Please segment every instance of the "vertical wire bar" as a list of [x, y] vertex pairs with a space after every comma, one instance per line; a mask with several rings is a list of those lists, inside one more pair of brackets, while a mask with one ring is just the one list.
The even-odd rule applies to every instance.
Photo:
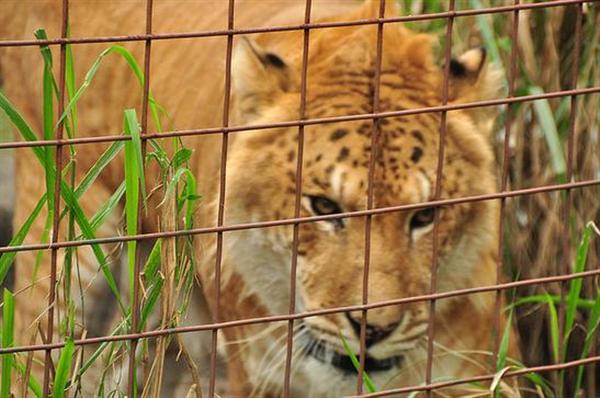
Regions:
[[[146, 154], [147, 138], [149, 92], [151, 49], [152, 39], [150, 38], [145, 41], [144, 56], [144, 85], [143, 89], [141, 127], [140, 135], [141, 141], [142, 159], [144, 159]], [[131, 329], [133, 333], [139, 332], [140, 300], [140, 277], [142, 269], [141, 248], [140, 241], [136, 246], [134, 271], [132, 313], [132, 320]], [[128, 378], [129, 393], [132, 398], [137, 397], [136, 362], [136, 352], [139, 339], [132, 339], [129, 355]], [[147, 35], [152, 35], [152, 29], [153, 0], [146, 0], [146, 18], [145, 22]], [[144, 213], [143, 206], [138, 206], [138, 231], [142, 231], [143, 225], [143, 217]], [[138, 203], [143, 203], [144, 201], [142, 190], [139, 191]]]
[[[367, 209], [370, 210], [373, 208], [374, 196], [374, 181], [379, 139], [380, 125], [380, 119], [376, 117], [373, 121], [371, 140], [371, 151], [369, 163], [368, 180]], [[377, 25], [376, 48], [376, 57], [374, 61], [373, 98], [373, 113], [378, 113], [380, 106], [380, 80], [382, 59], [383, 43], [383, 35], [384, 23], [380, 20]], [[367, 215], [365, 221], [364, 258], [362, 289], [362, 304], [368, 304], [368, 281], [370, 262], [370, 256], [372, 215]], [[362, 394], [363, 388], [363, 379], [366, 357], [366, 339], [367, 311], [365, 308], [361, 314], [359, 343], [360, 347], [359, 352], [359, 365], [356, 391], [358, 395]], [[378, 18], [381, 19], [385, 17], [385, 0], [380, 0], [379, 7]]]
[[[59, 240], [60, 206], [63, 157], [63, 144], [59, 143], [56, 146], [55, 169], [54, 204], [54, 212], [51, 242], [55, 244]], [[52, 343], [54, 330], [54, 316], [56, 301], [57, 266], [58, 254], [58, 248], [51, 249], [51, 262], [48, 303], [47, 334], [47, 343]], [[58, 116], [64, 112], [65, 88], [66, 58], [66, 44], [60, 44], [59, 82]], [[53, 368], [52, 359], [52, 350], [48, 348], [45, 352], [43, 386], [43, 396], [48, 398], [49, 394], [51, 368]], [[66, 38], [68, 31], [69, 7], [68, 0], [62, 0], [62, 14], [61, 37]], [[57, 140], [62, 140], [64, 128], [64, 121], [57, 126], [56, 137]]]
[[[514, 117], [512, 107], [508, 103], [506, 111], [502, 166], [502, 172], [500, 182], [500, 191], [506, 191], [508, 184], [508, 179], [510, 167], [510, 147], [511, 131]], [[518, 29], [519, 9], [513, 11], [512, 25], [511, 30], [511, 38], [512, 44], [511, 48], [510, 65], [508, 80], [508, 98], [514, 95], [517, 73], [518, 47]], [[497, 290], [495, 296], [495, 307], [494, 330], [493, 342], [492, 369], [496, 369], [502, 331], [501, 320], [502, 290]], [[498, 240], [496, 264], [496, 283], [500, 283], [501, 279], [503, 265], [504, 231], [504, 222], [506, 202], [506, 198], [501, 198], [500, 203], [498, 225]], [[518, 6], [521, 0], [514, 0], [514, 5]]]
[[[445, 154], [445, 142], [447, 130], [447, 111], [442, 111], [440, 119], [438, 154], [433, 201], [438, 200], [441, 196], [443, 173], [443, 166]], [[445, 36], [445, 45], [443, 78], [441, 98], [442, 106], [448, 104], [449, 78], [451, 58], [452, 35], [454, 20], [454, 15], [450, 15], [447, 20], [447, 28]], [[435, 330], [435, 318], [436, 300], [432, 299], [430, 302], [428, 325], [427, 348], [427, 358], [425, 384], [430, 384], [432, 380], [433, 354]], [[434, 220], [432, 234], [432, 257], [430, 287], [430, 293], [435, 293], [437, 290], [437, 279], [439, 244], [439, 207], [434, 208]], [[455, 5], [455, 0], [449, 0], [448, 11], [454, 13]], [[427, 396], [431, 398], [433, 391], [428, 389]]]
[[[567, 274], [571, 272], [572, 268], [571, 254], [570, 219], [570, 211], [572, 204], [572, 190], [568, 188], [564, 190], [564, 194], [562, 211], [563, 225], [562, 235], [563, 253], [567, 256], [563, 260], [564, 267], [562, 273]], [[577, 95], [572, 95], [570, 99], [570, 111], [568, 128], [567, 159], [565, 182], [571, 182], [573, 178], [573, 166], [575, 154], [574, 144], [575, 140], [576, 122], [577, 115], [576, 110], [577, 100]], [[574, 5], [576, 8], [575, 37], [574, 37], [572, 73], [570, 85], [570, 89], [576, 89], [580, 60], [581, 36], [582, 14], [582, 3]], [[561, 299], [559, 307], [559, 353], [566, 353], [568, 348], [568, 341], [564, 342], [563, 337], [570, 332], [564, 329], [564, 325], [565, 319], [564, 315], [565, 311], [564, 298], [566, 290], [565, 283], [560, 283]], [[560, 377], [559, 394], [561, 396], [567, 393], [564, 389], [564, 377]], [[561, 369], [560, 373], [564, 375], [566, 371]], [[566, 360], [566, 356], [561, 359]]]
[[[296, 171], [295, 192], [294, 218], [300, 217], [300, 212], [302, 193], [302, 179], [303, 163], [304, 141], [304, 125], [300, 124], [298, 128], [298, 142]], [[306, 111], [306, 91], [309, 48], [310, 29], [305, 27], [303, 37], [303, 47], [301, 71], [300, 103], [299, 112], [299, 120], [304, 120]], [[299, 223], [294, 223], [293, 229], [292, 253], [290, 275], [290, 287], [289, 308], [288, 312], [292, 315], [295, 311], [295, 306], [297, 265], [299, 234]], [[290, 396], [290, 386], [293, 346], [294, 328], [294, 321], [292, 318], [288, 323], [284, 381], [283, 397], [286, 398]], [[312, 0], [306, 0], [305, 5], [305, 12], [304, 23], [309, 25], [311, 17]]]
[[[225, 200], [226, 186], [226, 170], [229, 136], [229, 132], [223, 132], [222, 135], [220, 169], [219, 194], [219, 201], [217, 219], [217, 226], [222, 226], [224, 221]], [[228, 32], [227, 39], [224, 92], [222, 126], [227, 128], [229, 124], [229, 114], [231, 79], [231, 63], [233, 43], [233, 35]], [[213, 322], [219, 322], [220, 318], [220, 287], [222, 258], [223, 236], [223, 232], [218, 232], [216, 246], [216, 258], [214, 278], [214, 301]], [[209, 397], [215, 397], [215, 392], [217, 357], [218, 329], [214, 329], [212, 332], [210, 366]], [[234, 26], [234, 18], [235, 0], [229, 0], [228, 7], [228, 30], [230, 33]]]

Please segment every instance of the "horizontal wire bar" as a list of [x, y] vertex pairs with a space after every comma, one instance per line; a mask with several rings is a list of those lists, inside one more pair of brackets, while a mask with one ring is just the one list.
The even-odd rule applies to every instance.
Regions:
[[46, 45], [77, 44], [131, 42], [154, 40], [163, 40], [186, 39], [221, 36], [253, 34], [274, 32], [297, 31], [302, 31], [306, 29], [318, 29], [370, 25], [376, 25], [382, 23], [391, 23], [432, 20], [500, 13], [518, 10], [543, 9], [561, 6], [596, 2], [600, 0], [556, 0], [556, 1], [484, 8], [453, 11], [387, 18], [379, 18], [363, 19], [352, 21], [311, 23], [281, 26], [263, 27], [240, 29], [228, 29], [208, 31], [173, 33], [167, 33], [132, 35], [102, 36], [96, 37], [61, 38], [41, 40], [0, 40], [0, 47], [20, 47]]
[[[496, 374], [487, 374], [478, 376], [428, 384], [392, 389], [371, 393], [348, 397], [349, 398], [371, 398], [380, 397], [404, 393], [420, 391], [429, 391], [453, 386], [463, 384], [491, 380], [493, 380]], [[506, 372], [502, 375], [502, 379], [533, 373], [561, 370], [593, 363], [600, 362], [600, 355], [586, 358], [557, 364], [536, 366]]]
[[[492, 285], [482, 286], [408, 297], [370, 303], [308, 311], [300, 313], [276, 315], [261, 317], [196, 325], [185, 326], [119, 335], [105, 336], [75, 340], [74, 345], [88, 345], [106, 342], [130, 340], [162, 336], [171, 334], [196, 332], [235, 327], [255, 324], [287, 321], [346, 312], [359, 311], [412, 303], [450, 298], [472, 294], [491, 292], [498, 290], [506, 290], [518, 287], [559, 282], [600, 275], [600, 264], [593, 270], [570, 274], [535, 278]], [[0, 354], [35, 351], [60, 348], [64, 346], [64, 342], [48, 344], [29, 345], [14, 347], [8, 347], [0, 348]]]
[[432, 201], [378, 208], [369, 210], [362, 210], [326, 215], [303, 217], [257, 222], [208, 227], [203, 227], [186, 230], [147, 233], [132, 235], [70, 241], [63, 241], [54, 243], [21, 245], [0, 247], [0, 253], [41, 250], [46, 250], [58, 248], [76, 247], [95, 244], [106, 244], [123, 242], [196, 235], [212, 233], [237, 231], [281, 226], [358, 217], [434, 207], [446, 206], [520, 196], [570, 189], [581, 188], [600, 185], [600, 179], [588, 180], [515, 190]]
[[[579, 95], [586, 95], [600, 93], [600, 86], [558, 91], [548, 93], [471, 102], [401, 110], [382, 112], [318, 118], [311, 119], [279, 122], [255, 125], [180, 130], [146, 134], [147, 138], [157, 139], [161, 138], [195, 136], [235, 132], [241, 132], [313, 125], [397, 117], [446, 111], [451, 111], [510, 104], [524, 102]], [[69, 139], [8, 142], [0, 143], [0, 149], [46, 146], [99, 143], [103, 142], [126, 141], [132, 139], [128, 136], [120, 135], [107, 135], [105, 136], [83, 137]]]

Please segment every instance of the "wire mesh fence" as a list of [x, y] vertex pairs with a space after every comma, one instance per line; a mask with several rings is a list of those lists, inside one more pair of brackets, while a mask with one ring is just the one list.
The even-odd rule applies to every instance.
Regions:
[[[596, 396], [597, 332], [600, 309], [597, 281], [600, 247], [594, 240], [600, 167], [598, 140], [600, 77], [597, 27], [600, 11], [597, 0], [565, 0], [533, 2], [310, 1], [263, 2], [234, 0], [193, 4], [152, 1], [97, 5], [65, 0], [60, 3], [6, 2], [8, 13], [0, 19], [0, 70], [5, 130], [14, 129], [20, 138], [0, 141], [0, 151], [14, 151], [16, 196], [12, 238], [0, 247], [0, 276], [14, 273], [13, 292], [4, 290], [2, 326], [2, 395], [110, 395], [113, 389], [132, 397], [177, 394], [167, 379], [181, 376], [167, 357], [171, 351], [184, 358], [191, 378], [189, 396], [312, 396], [462, 396], [491, 393], [500, 396]], [[455, 58], [455, 47], [474, 47], [463, 35], [475, 25], [480, 33], [477, 44], [484, 45]], [[230, 387], [219, 387], [220, 355], [224, 360]], [[442, 42], [435, 61], [434, 36]], [[37, 28], [34, 39], [18, 35]], [[541, 257], [549, 264], [527, 268]], [[204, 331], [206, 345], [193, 339]]]

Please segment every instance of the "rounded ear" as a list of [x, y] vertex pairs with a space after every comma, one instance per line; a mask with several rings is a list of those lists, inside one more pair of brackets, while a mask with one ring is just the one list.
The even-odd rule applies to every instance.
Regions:
[[[468, 50], [457, 58], [452, 59], [450, 65], [449, 88], [449, 93], [450, 101], [456, 103], [474, 102], [479, 101], [499, 98], [502, 91], [502, 79], [501, 72], [496, 68], [487, 62], [487, 53], [484, 47]], [[495, 115], [495, 107], [484, 107], [480, 108], [473, 108], [466, 111], [478, 125], [486, 125], [491, 124]]]
[[290, 69], [286, 62], [276, 54], [266, 51], [253, 41], [245, 37], [241, 37], [234, 48], [232, 55], [231, 77], [232, 81], [232, 93], [235, 109], [240, 121], [247, 121], [255, 118], [266, 107], [272, 104], [277, 96], [290, 88]]

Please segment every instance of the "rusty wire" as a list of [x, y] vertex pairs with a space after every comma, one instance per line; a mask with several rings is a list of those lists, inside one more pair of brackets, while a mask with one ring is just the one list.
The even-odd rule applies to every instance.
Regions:
[[366, 19], [351, 21], [302, 24], [243, 29], [233, 29], [193, 32], [111, 36], [74, 38], [70, 37], [42, 40], [0, 40], [0, 47], [30, 46], [49, 45], [118, 42], [127, 42], [153, 40], [166, 40], [224, 36], [231, 35], [243, 35], [291, 31], [300, 31], [306, 29], [319, 29], [367, 25], [375, 25], [381, 23], [389, 23], [423, 21], [453, 17], [461, 17], [510, 12], [517, 10], [528, 10], [554, 7], [593, 2], [598, 0], [557, 0], [549, 2], [523, 4], [516, 6], [501, 6], [478, 9], [474, 9], [434, 13], [386, 18]]
[[[436, 170], [434, 192], [433, 200], [439, 200], [442, 192], [443, 168], [445, 152], [447, 128], [447, 111], [442, 111], [440, 115], [440, 122], [438, 140], [438, 156]], [[452, 37], [454, 22], [454, 17], [450, 16], [447, 21], [444, 49], [444, 61], [443, 78], [441, 98], [442, 106], [447, 105], [449, 97], [449, 82], [451, 55]], [[437, 279], [439, 248], [439, 236], [440, 214], [439, 207], [434, 207], [434, 218], [432, 234], [432, 258], [430, 266], [430, 293], [436, 293], [437, 289]], [[433, 364], [433, 356], [435, 333], [435, 320], [436, 300], [430, 300], [429, 304], [429, 315], [427, 329], [427, 360], [425, 374], [425, 384], [431, 384], [432, 380]], [[455, 4], [455, 0], [449, 0], [449, 10], [454, 12]], [[432, 390], [428, 390], [426, 395], [431, 398]]]
[[[165, 138], [228, 133], [232, 132], [241, 133], [248, 131], [264, 130], [313, 125], [320, 125], [333, 123], [396, 117], [450, 111], [505, 105], [539, 100], [600, 93], [600, 87], [595, 86], [578, 89], [563, 90], [540, 94], [525, 95], [521, 96], [444, 105], [399, 110], [374, 113], [368, 113], [329, 117], [313, 118], [303, 120], [287, 121], [272, 123], [241, 126], [175, 130], [158, 133], [146, 133], [146, 138], [158, 139]], [[0, 149], [27, 147], [50, 146], [73, 144], [85, 144], [120, 141], [129, 141], [130, 137], [122, 135], [103, 135], [95, 137], [85, 137], [66, 139], [8, 142], [0, 143]]]
[[[54, 322], [55, 304], [57, 299], [56, 295], [57, 273], [58, 248], [51, 249], [50, 266], [50, 281], [48, 299], [48, 311], [46, 331], [46, 338], [47, 342], [51, 343], [54, 336]], [[63, 114], [65, 103], [66, 44], [60, 44], [59, 86], [58, 114]], [[49, 348], [45, 353], [44, 364], [43, 387], [43, 395], [48, 397], [50, 385], [50, 374], [54, 372], [54, 365], [52, 361], [52, 353]], [[62, 14], [61, 37], [66, 37], [68, 32], [68, 0], [62, 0]], [[60, 193], [61, 189], [60, 178], [55, 178], [54, 195], [54, 215], [60, 214]], [[62, 169], [63, 161], [63, 145], [58, 144], [56, 147], [55, 162], [55, 169], [58, 175]], [[59, 232], [60, 217], [53, 217], [53, 231], [51, 238], [51, 243], [57, 243], [59, 239]], [[61, 140], [64, 132], [64, 123], [60, 122], [57, 127], [56, 134], [57, 140]]]
[[[214, 323], [175, 327], [135, 333], [90, 338], [74, 340], [74, 345], [84, 345], [95, 344], [104, 342], [123, 341], [135, 339], [149, 338], [178, 333], [186, 333], [229, 328], [247, 325], [295, 320], [325, 315], [355, 311], [369, 310], [384, 307], [449, 298], [467, 295], [490, 292], [497, 290], [507, 290], [525, 286], [539, 285], [573, 280], [579, 278], [595, 277], [600, 275], [600, 263], [593, 270], [564, 275], [534, 278], [500, 284], [461, 289], [431, 294], [374, 302], [364, 305], [357, 305], [327, 308], [319, 310], [307, 311], [293, 314], [277, 315], [244, 319]], [[0, 354], [56, 349], [64, 347], [64, 342], [48, 344], [39, 344], [0, 348]]]
[[0, 253], [39, 250], [50, 250], [54, 248], [61, 248], [82, 246], [96, 244], [103, 244], [125, 242], [134, 240], [138, 241], [213, 233], [245, 230], [280, 226], [321, 221], [326, 221], [380, 214], [433, 207], [447, 206], [473, 202], [513, 197], [558, 191], [567, 189], [591, 187], [600, 185], [600, 178], [560, 184], [555, 184], [531, 188], [527, 188], [494, 193], [468, 196], [418, 203], [376, 208], [369, 210], [361, 210], [325, 215], [283, 219], [209, 227], [196, 228], [185, 230], [145, 233], [123, 236], [82, 240], [64, 241], [46, 244], [34, 244], [0, 247]]
[[[513, 96], [515, 91], [515, 84], [517, 73], [517, 63], [519, 46], [518, 42], [519, 16], [519, 9], [513, 11], [511, 31], [511, 42], [510, 69], [508, 73], [508, 97]], [[504, 139], [502, 163], [502, 171], [500, 179], [500, 190], [506, 190], [508, 185], [508, 179], [510, 167], [510, 143], [511, 131], [513, 120], [513, 107], [509, 104], [506, 109], [506, 117], [504, 133]], [[504, 221], [506, 205], [506, 198], [501, 198], [500, 203], [498, 223], [498, 240], [496, 264], [496, 280], [499, 284], [502, 277], [504, 242]], [[501, 308], [502, 302], [501, 291], [497, 290], [495, 297], [495, 311], [493, 335], [493, 346], [492, 365], [497, 364], [498, 353], [500, 349], [500, 340], [502, 331], [501, 326]], [[520, 5], [520, 0], [514, 0], [514, 6]]]
[[[150, 66], [152, 39], [146, 39], [144, 49], [144, 74], [140, 138], [141, 140], [142, 158], [146, 158], [147, 140], [148, 112], [150, 93]], [[140, 304], [140, 281], [141, 273], [143, 268], [141, 250], [141, 245], [137, 244], [135, 250], [134, 275], [133, 285], [131, 333], [139, 332]], [[138, 339], [132, 339], [129, 353], [128, 376], [128, 388], [131, 397], [137, 396], [136, 363], [136, 355]], [[152, 35], [153, 0], [146, 0], [146, 14], [145, 27], [147, 35]], [[142, 206], [138, 206], [138, 217], [137, 230], [142, 232], [144, 211]], [[143, 203], [143, 189], [138, 194], [138, 201]]]
[[[369, 160], [367, 183], [367, 210], [373, 209], [374, 201], [374, 176], [375, 172], [377, 155], [379, 147], [380, 123], [380, 119], [373, 117], [372, 125]], [[382, 21], [377, 25], [376, 38], [376, 53], [373, 68], [374, 77], [371, 84], [373, 89], [372, 108], [373, 113], [378, 113], [380, 104], [380, 90], [381, 70], [383, 47], [383, 31], [384, 25]], [[362, 285], [362, 304], [367, 306], [368, 300], [368, 290], [369, 272], [371, 253], [371, 240], [372, 214], [368, 214], [365, 218], [364, 251], [364, 259]], [[365, 309], [361, 312], [359, 336], [359, 363], [356, 388], [357, 394], [361, 394], [363, 387], [363, 375], [365, 370], [366, 350], [367, 310]], [[381, 20], [385, 15], [385, 0], [380, 0], [379, 5], [378, 15]]]
[[[152, 29], [153, 0], [146, 0], [146, 34], [139, 35], [67, 38], [69, 0], [62, 0], [61, 37], [47, 40], [0, 40], [0, 47], [60, 46], [58, 115], [64, 111], [65, 57], [67, 44], [130, 42], [145, 41], [141, 135], [144, 149], [149, 139], [217, 134], [222, 134], [217, 226], [173, 231], [142, 233], [86, 240], [59, 241], [55, 232], [50, 243], [0, 247], [0, 253], [40, 250], [51, 250], [50, 287], [46, 342], [39, 344], [0, 348], [0, 354], [35, 351], [45, 351], [43, 395], [49, 395], [50, 375], [53, 369], [51, 352], [64, 346], [65, 342], [53, 342], [55, 287], [57, 280], [57, 252], [63, 248], [215, 233], [217, 238], [214, 289], [213, 323], [151, 330], [138, 330], [139, 317], [141, 256], [136, 252], [136, 269], [134, 281], [132, 326], [128, 334], [80, 339], [73, 342], [78, 346], [115, 341], [130, 341], [129, 366], [129, 392], [135, 396], [135, 348], [140, 340], [179, 333], [212, 331], [209, 388], [209, 397], [215, 394], [217, 350], [217, 331], [226, 328], [272, 322], [288, 322], [283, 397], [290, 396], [294, 322], [299, 319], [338, 313], [361, 311], [359, 364], [356, 392], [359, 397], [377, 397], [417, 391], [432, 392], [437, 389], [467, 383], [492, 380], [495, 375], [491, 374], [444, 382], [432, 382], [435, 301], [440, 299], [487, 292], [496, 292], [495, 337], [493, 355], [495, 361], [499, 348], [499, 329], [502, 291], [518, 287], [560, 282], [600, 275], [599, 267], [579, 273], [569, 273], [569, 263], [564, 263], [564, 274], [501, 283], [503, 215], [507, 198], [557, 191], [567, 192], [562, 215], [569, 215], [571, 190], [600, 185], [600, 179], [572, 181], [573, 171], [576, 98], [582, 95], [600, 93], [600, 87], [577, 88], [577, 74], [581, 44], [582, 4], [598, 0], [560, 0], [549, 2], [522, 4], [518, 0], [511, 6], [500, 6], [481, 9], [454, 10], [454, 0], [450, 0], [449, 11], [411, 16], [390, 17], [385, 15], [385, 0], [380, 1], [379, 18], [351, 21], [316, 23], [311, 21], [311, 0], [306, 0], [304, 24], [243, 29], [236, 29], [234, 15], [235, 0], [229, 0], [227, 29], [195, 32], [154, 33]], [[436, 273], [438, 256], [437, 239], [439, 212], [435, 212], [433, 235], [434, 239], [431, 269], [431, 287], [430, 294], [368, 303], [368, 288], [371, 220], [374, 215], [487, 200], [500, 200], [499, 234], [496, 284], [441, 292], [436, 291]], [[227, 37], [222, 127], [151, 133], [147, 132], [151, 51], [152, 41], [212, 37]], [[228, 225], [224, 224], [228, 133], [284, 128], [298, 127], [298, 137], [294, 218]], [[303, 31], [303, 39], [299, 120], [249, 126], [229, 126], [231, 80], [231, 61], [234, 36], [287, 31]], [[225, 232], [280, 226], [293, 225], [289, 312], [285, 314], [245, 319], [222, 321], [220, 315], [220, 280], [223, 251], [223, 236]], [[355, 211], [322, 216], [300, 217], [304, 131], [305, 126], [371, 119], [373, 124], [366, 210]], [[306, 92], [310, 30], [361, 25], [377, 25], [377, 52], [374, 64], [374, 91], [372, 112], [342, 116], [305, 119]], [[296, 313], [295, 292], [300, 223], [342, 219], [351, 217], [365, 217], [365, 248], [362, 293], [362, 304]], [[378, 208], [373, 207], [373, 182], [379, 125], [382, 118], [412, 115], [435, 112], [441, 114], [437, 167], [434, 199], [430, 202]], [[439, 106], [379, 112], [379, 80], [383, 47], [384, 24], [442, 19], [447, 21], [444, 76], [442, 102]], [[448, 82], [453, 21], [456, 17], [513, 12], [511, 65], [508, 80], [508, 95], [504, 98], [457, 104], [448, 104]], [[495, 193], [446, 199], [440, 199], [442, 181], [447, 112], [460, 109], [507, 105], [502, 168], [499, 191]], [[364, 394], [362, 382], [366, 355], [367, 312], [372, 309], [417, 302], [429, 302], [428, 342], [425, 384]], [[567, 157], [567, 179], [565, 183], [515, 190], [508, 189], [509, 145], [512, 121], [511, 105], [523, 102], [562, 97], [571, 97]], [[578, 13], [575, 34], [575, 59], [570, 89], [535, 95], [515, 96], [518, 22], [518, 11], [575, 5]], [[0, 149], [47, 146], [56, 147], [55, 170], [62, 170], [64, 146], [130, 140], [128, 136], [112, 134], [64, 139], [62, 121], [58, 126], [55, 139], [24, 142], [0, 142]], [[594, 356], [585, 359], [506, 372], [502, 377], [507, 378], [534, 372], [558, 370], [599, 362], [600, 357]], [[55, 215], [60, 211], [60, 179], [56, 179], [54, 197]], [[54, 217], [53, 231], [58, 231], [60, 217]], [[568, 249], [568, 227], [565, 223], [565, 249]]]
[[[297, 147], [295, 181], [294, 218], [300, 218], [302, 191], [302, 180], [304, 153], [304, 125], [299, 125], [297, 134], [298, 142]], [[292, 249], [292, 253], [290, 269], [290, 288], [288, 313], [293, 315], [296, 311], [296, 282], [300, 223], [293, 223]], [[306, 28], [303, 32], [302, 62], [301, 67], [300, 90], [299, 120], [305, 119], [309, 47], [310, 33], [310, 29]], [[285, 360], [283, 398], [289, 397], [290, 393], [294, 329], [294, 319], [289, 319], [288, 324]], [[305, 0], [305, 8], [304, 23], [309, 25], [311, 18], [312, 4], [312, 0]]]

